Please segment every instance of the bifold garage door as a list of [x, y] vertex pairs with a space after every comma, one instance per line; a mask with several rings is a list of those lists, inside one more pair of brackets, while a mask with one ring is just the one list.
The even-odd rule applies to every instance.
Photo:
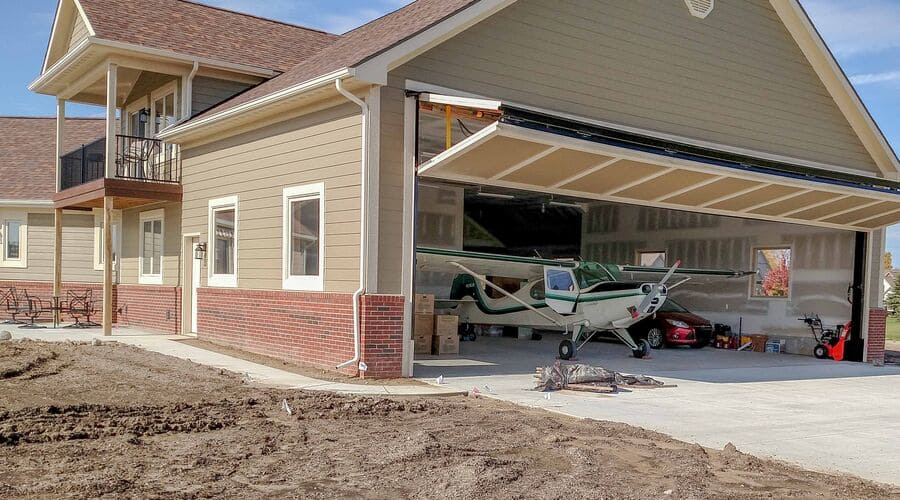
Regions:
[[500, 119], [419, 166], [419, 176], [480, 185], [491, 185], [577, 197], [741, 217], [865, 231], [900, 222], [900, 183], [822, 169], [757, 159], [668, 142], [511, 108], [501, 108], [502, 115]]

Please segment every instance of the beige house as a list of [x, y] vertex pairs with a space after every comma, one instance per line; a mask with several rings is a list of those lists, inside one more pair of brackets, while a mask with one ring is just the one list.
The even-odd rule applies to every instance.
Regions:
[[[56, 192], [56, 163], [54, 149], [47, 146], [55, 143], [57, 123], [55, 118], [15, 117], [0, 117], [0, 219], [0, 295], [7, 299], [0, 301], [0, 318], [9, 319], [9, 297], [5, 294], [12, 288], [19, 289], [19, 296], [26, 291], [48, 298], [53, 279], [54, 210], [52, 199]], [[66, 245], [63, 255], [64, 272], [61, 278], [65, 289], [98, 289], [102, 276], [99, 254], [99, 227], [93, 213], [79, 211], [66, 211], [63, 215], [63, 226], [62, 238]], [[64, 148], [68, 151], [80, 151], [83, 146], [94, 142], [103, 136], [105, 120], [72, 118], [67, 120], [66, 127], [69, 131]]]
[[[30, 89], [58, 97], [62, 124], [67, 100], [107, 106], [103, 160], [88, 177], [72, 176], [63, 157], [58, 166], [57, 225], [63, 209], [102, 209], [107, 243], [117, 219], [122, 227], [117, 303], [127, 296], [144, 315], [145, 323], [268, 355], [378, 376], [410, 375], [412, 368], [412, 296], [428, 277], [417, 275], [414, 258], [417, 242], [465, 249], [466, 207], [485, 192], [513, 199], [541, 199], [538, 204], [602, 202], [757, 221], [763, 235], [767, 224], [834, 230], [854, 249], [848, 272], [859, 358], [878, 359], [884, 349], [880, 281], [885, 226], [900, 221], [898, 160], [796, 0], [721, 0], [717, 2], [577, 0], [553, 6], [538, 0], [420, 0], [343, 35], [332, 35], [181, 1], [61, 0], [44, 67]], [[792, 313], [806, 301], [800, 290], [778, 299], [755, 296], [748, 285], [748, 304], [763, 319]], [[105, 250], [106, 329], [111, 326], [113, 268], [111, 244]], [[742, 255], [790, 244], [780, 241], [733, 248]], [[149, 28], [160, 19], [171, 20], [164, 36]]]

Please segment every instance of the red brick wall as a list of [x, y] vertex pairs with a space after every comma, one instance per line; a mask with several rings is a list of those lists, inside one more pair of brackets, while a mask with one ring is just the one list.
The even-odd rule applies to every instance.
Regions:
[[[8, 288], [13, 287], [19, 290], [27, 290], [30, 295], [34, 295], [47, 302], [48, 307], [52, 298], [53, 282], [39, 281], [8, 281], [0, 280], [0, 295], [4, 294]], [[91, 289], [93, 301], [97, 310], [96, 316], [91, 319], [100, 323], [102, 317], [102, 285], [97, 283], [87, 283], [65, 282], [62, 286], [61, 302], [65, 300], [67, 290], [78, 290]], [[0, 320], [12, 319], [6, 308], [5, 301], [0, 304]], [[51, 314], [47, 313], [37, 318], [39, 322], [49, 321], [53, 318]], [[63, 313], [60, 320], [64, 323], [68, 323], [72, 321], [71, 317]], [[113, 294], [113, 304], [116, 304], [116, 292], [114, 287]], [[116, 321], [116, 312], [114, 306], [113, 315], [113, 321]], [[20, 315], [19, 319], [27, 319]]]
[[154, 285], [134, 285], [118, 284], [117, 289], [116, 308], [118, 315], [118, 322], [119, 326], [135, 327], [144, 330], [153, 330], [172, 334], [181, 333], [181, 287]]
[[883, 308], [873, 308], [869, 310], [868, 329], [866, 342], [867, 352], [867, 362], [884, 363], [886, 325], [887, 311]]
[[[354, 353], [353, 338], [352, 294], [287, 291], [267, 291], [239, 289], [201, 288], [198, 292], [198, 334], [199, 338], [241, 349], [246, 351], [332, 370], [340, 363], [352, 358]], [[402, 354], [402, 315], [395, 312], [397, 308], [402, 311], [402, 298], [387, 296], [368, 296], [363, 301], [363, 359], [369, 366], [368, 377], [399, 377]], [[357, 374], [356, 366], [343, 369], [347, 374]]]
[[361, 358], [367, 365], [367, 371], [361, 374], [365, 377], [379, 378], [396, 377], [401, 376], [402, 370], [404, 297], [393, 295], [368, 295], [363, 297], [362, 304]]

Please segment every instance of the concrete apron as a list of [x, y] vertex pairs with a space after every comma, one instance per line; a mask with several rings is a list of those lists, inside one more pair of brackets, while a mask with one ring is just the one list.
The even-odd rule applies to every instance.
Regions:
[[419, 396], [445, 396], [465, 394], [465, 391], [455, 390], [449, 387], [438, 387], [427, 385], [383, 385], [373, 382], [366, 384], [353, 384], [320, 380], [188, 345], [177, 341], [191, 337], [175, 335], [152, 334], [130, 329], [116, 328], [112, 337], [103, 337], [101, 330], [79, 330], [57, 329], [26, 330], [15, 328], [4, 328], [12, 333], [14, 339], [27, 339], [47, 341], [65, 341], [88, 342], [97, 339], [103, 342], [117, 342], [138, 347], [150, 351], [183, 359], [215, 368], [228, 370], [246, 375], [251, 382], [270, 387], [334, 392], [346, 394], [368, 395]]
[[461, 342], [460, 356], [446, 357], [423, 356], [416, 359], [415, 377], [432, 384], [441, 376], [445, 387], [479, 392], [485, 396], [576, 417], [622, 422], [671, 435], [678, 439], [720, 449], [730, 442], [740, 450], [761, 457], [771, 457], [822, 472], [845, 472], [885, 483], [900, 484], [900, 396], [900, 367], [878, 367], [857, 363], [838, 363], [801, 356], [702, 349], [666, 349], [653, 352], [652, 359], [638, 360], [630, 357], [626, 347], [613, 343], [591, 342], [579, 354], [580, 361], [627, 373], [651, 375], [677, 388], [637, 389], [614, 395], [601, 395], [566, 392], [539, 393], [532, 390], [535, 367], [553, 363], [559, 336], [547, 334], [542, 342], [501, 338], [480, 338], [475, 342]]

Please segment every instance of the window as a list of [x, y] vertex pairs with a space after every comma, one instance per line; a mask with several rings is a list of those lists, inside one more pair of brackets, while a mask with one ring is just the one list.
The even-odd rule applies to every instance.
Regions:
[[175, 102], [176, 98], [176, 85], [173, 83], [164, 86], [153, 92], [151, 96], [151, 136], [155, 136], [167, 127], [172, 125], [177, 121], [176, 106]]
[[140, 271], [139, 282], [143, 284], [162, 284], [162, 273], [161, 269], [164, 238], [164, 224], [163, 209], [140, 213], [141, 228], [140, 239]]
[[27, 225], [26, 221], [27, 215], [25, 212], [8, 212], [4, 213], [0, 210], [0, 252], [0, 266], [7, 267], [16, 267], [23, 268], [27, 267], [26, 261]]
[[208, 250], [211, 261], [209, 265], [209, 286], [232, 287], [237, 287], [237, 239], [238, 231], [237, 206], [238, 200], [236, 196], [210, 200], [209, 205], [209, 225]]
[[665, 251], [638, 251], [637, 266], [654, 267], [667, 267], [667, 256]]
[[324, 183], [285, 188], [283, 198], [284, 209], [283, 266], [283, 288], [288, 289], [319, 291], [323, 289], [324, 261]]
[[756, 248], [753, 252], [754, 259], [753, 268], [756, 272], [752, 283], [751, 296], [769, 298], [790, 298], [790, 284], [792, 267], [791, 252], [790, 247], [771, 247], [769, 248]]
[[23, 225], [21, 221], [5, 221], [5, 233], [4, 256], [5, 260], [21, 260], [21, 229]]
[[[103, 237], [104, 233], [103, 228], [103, 217], [102, 210], [95, 210], [94, 215], [94, 270], [103, 270], [104, 256]], [[113, 222], [111, 227], [112, 237], [113, 269], [116, 269], [119, 261], [118, 258], [121, 246], [120, 228], [121, 226], [121, 214], [117, 209], [113, 214], [112, 218]]]
[[549, 289], [556, 291], [576, 291], [576, 290], [572, 273], [566, 270], [548, 270], [546, 273], [546, 277]]

